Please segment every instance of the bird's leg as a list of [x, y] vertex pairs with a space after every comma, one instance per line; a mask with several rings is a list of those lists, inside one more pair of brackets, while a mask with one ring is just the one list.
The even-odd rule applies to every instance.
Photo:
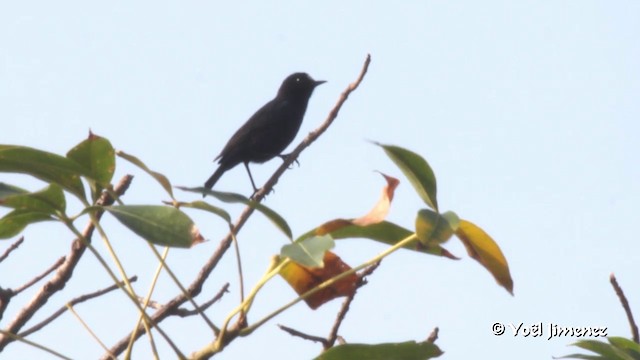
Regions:
[[[287, 153], [289, 154], [282, 154], [276, 155], [279, 157], [284, 161], [286, 161], [291, 155], [291, 153]], [[293, 161], [298, 165], [299, 168], [300, 164], [297, 158]], [[289, 165], [289, 169], [292, 169], [292, 165], [293, 165], [292, 163], [290, 167]]]
[[248, 167], [248, 162], [244, 162], [244, 165], [248, 173], [252, 186], [254, 190], [253, 195], [252, 193], [251, 198], [257, 193], [259, 189], [256, 186], [252, 177], [249, 166]]
[[[260, 189], [257, 188], [252, 177], [248, 164], [248, 162], [244, 162], [244, 164], [249, 176], [254, 190], [250, 198], [252, 201], [255, 195]], [[275, 189], [272, 188], [268, 193], [275, 192]], [[267, 195], [266, 193], [265, 196]]]

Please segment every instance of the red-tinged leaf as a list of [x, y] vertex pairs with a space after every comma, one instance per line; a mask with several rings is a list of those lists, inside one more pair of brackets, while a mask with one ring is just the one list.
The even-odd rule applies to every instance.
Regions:
[[494, 277], [499, 285], [503, 286], [509, 293], [513, 295], [513, 281], [511, 277], [507, 261], [496, 242], [486, 233], [480, 228], [471, 222], [461, 219], [457, 230], [456, 235], [462, 242], [466, 248], [469, 256], [476, 260], [486, 268]]
[[[280, 270], [280, 274], [295, 291], [299, 295], [301, 295], [323, 283], [323, 282], [351, 269], [348, 265], [341, 260], [338, 256], [327, 250], [323, 260], [325, 266], [321, 268], [315, 267], [306, 267], [294, 262], [290, 262]], [[305, 299], [305, 301], [310, 308], [315, 310], [323, 304], [338, 297], [347, 296], [351, 295], [356, 289], [358, 278], [357, 274], [350, 274], [330, 286], [316, 292]]]
[[84, 168], [86, 176], [105, 186], [109, 184], [115, 171], [115, 151], [109, 140], [89, 132], [88, 138], [77, 145], [67, 153], [67, 158], [71, 159]]

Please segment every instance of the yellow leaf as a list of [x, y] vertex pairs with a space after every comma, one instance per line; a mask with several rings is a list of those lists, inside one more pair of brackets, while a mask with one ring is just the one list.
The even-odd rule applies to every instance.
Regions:
[[468, 221], [460, 219], [459, 227], [456, 231], [456, 235], [463, 243], [467, 250], [469, 256], [481, 263], [494, 277], [500, 286], [502, 286], [513, 296], [513, 281], [510, 274], [507, 261], [496, 242], [486, 233], [480, 228], [474, 224]]

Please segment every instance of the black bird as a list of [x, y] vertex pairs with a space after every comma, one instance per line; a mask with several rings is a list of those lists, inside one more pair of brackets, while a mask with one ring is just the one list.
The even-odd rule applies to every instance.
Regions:
[[243, 162], [249, 175], [255, 194], [258, 190], [255, 185], [249, 167], [248, 162], [263, 163], [277, 156], [286, 157], [282, 152], [292, 142], [300, 128], [309, 100], [316, 86], [326, 82], [313, 80], [307, 73], [294, 73], [286, 78], [281, 85], [275, 98], [261, 108], [232, 136], [218, 156], [213, 161], [218, 160], [219, 167], [205, 183], [206, 188], [211, 189], [224, 173], [239, 164]]

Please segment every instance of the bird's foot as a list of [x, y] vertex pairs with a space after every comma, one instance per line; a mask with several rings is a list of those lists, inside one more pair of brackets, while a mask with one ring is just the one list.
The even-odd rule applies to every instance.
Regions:
[[[251, 200], [255, 200], [255, 196], [258, 192], [262, 190], [263, 188], [258, 189], [254, 188], [254, 192], [252, 194], [249, 199]], [[265, 197], [270, 194], [273, 193], [275, 193], [275, 189], [273, 188], [272, 188], [266, 193], [265, 193], [263, 197]]]
[[[288, 161], [287, 160], [291, 155], [291, 153], [287, 153], [289, 154], [282, 154], [276, 155], [279, 157], [284, 161]], [[299, 168], [300, 164], [297, 158], [294, 161], [294, 163], [298, 165]], [[289, 166], [289, 169], [292, 169], [293, 163]]]

